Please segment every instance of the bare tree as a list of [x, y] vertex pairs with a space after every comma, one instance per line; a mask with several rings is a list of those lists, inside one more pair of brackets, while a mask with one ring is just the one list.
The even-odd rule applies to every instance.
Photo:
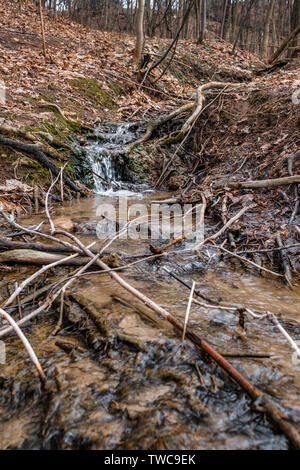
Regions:
[[[238, 46], [255, 53], [265, 55], [273, 53], [296, 26], [299, 22], [299, 0], [227, 0], [195, 0], [190, 13], [178, 37], [194, 40], [201, 43], [206, 36], [210, 38], [220, 37], [234, 43], [234, 49]], [[190, 5], [190, 0], [126, 0], [47, 0], [46, 7], [52, 11], [55, 17], [55, 9], [63, 16], [68, 16], [74, 20], [100, 30], [124, 32], [131, 34], [137, 34], [138, 44], [135, 55], [135, 62], [141, 60], [137, 57], [143, 54], [144, 34], [174, 40]], [[300, 34], [291, 43], [290, 51], [294, 55], [300, 43]], [[32, 0], [38, 5], [40, 0]], [[41, 0], [43, 6], [45, 0]], [[142, 50], [141, 54], [138, 49]]]

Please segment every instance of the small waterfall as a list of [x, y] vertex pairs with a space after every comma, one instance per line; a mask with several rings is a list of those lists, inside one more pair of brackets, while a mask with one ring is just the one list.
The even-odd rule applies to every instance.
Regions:
[[137, 133], [138, 123], [112, 123], [103, 125], [96, 131], [95, 136], [96, 140], [90, 142], [86, 148], [91, 167], [93, 174], [95, 184], [94, 188], [96, 193], [100, 193], [114, 192], [127, 186], [122, 181], [122, 164], [119, 157], [124, 154], [123, 147], [127, 144], [137, 139]]

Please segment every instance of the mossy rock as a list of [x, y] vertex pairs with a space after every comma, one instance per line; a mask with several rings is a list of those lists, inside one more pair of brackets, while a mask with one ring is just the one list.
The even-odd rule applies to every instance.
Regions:
[[[96, 105], [103, 106], [108, 109], [113, 110], [117, 108], [116, 104], [110, 94], [105, 90], [101, 88], [97, 80], [89, 78], [77, 78], [75, 79], [69, 79], [68, 82], [75, 88], [81, 91], [92, 103]], [[120, 94], [121, 89], [115, 83], [111, 83], [110, 87], [115, 94]]]
[[77, 147], [72, 150], [70, 161], [66, 168], [66, 174], [71, 178], [76, 179], [83, 183], [88, 188], [92, 189], [94, 185], [94, 180], [93, 175], [91, 171], [91, 165], [86, 152], [82, 147]]
[[145, 182], [149, 176], [149, 172], [143, 161], [139, 158], [139, 154], [140, 153], [136, 152], [134, 157], [133, 155], [127, 157], [127, 162], [130, 172], [134, 174], [133, 175], [137, 177], [140, 182]]

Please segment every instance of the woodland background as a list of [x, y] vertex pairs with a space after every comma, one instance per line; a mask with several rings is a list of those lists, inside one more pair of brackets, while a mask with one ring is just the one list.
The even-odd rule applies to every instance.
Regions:
[[[145, 34], [150, 37], [174, 38], [185, 17], [186, 21], [179, 36], [182, 39], [190, 39], [199, 43], [205, 38], [220, 38], [232, 43], [234, 47], [238, 46], [250, 51], [267, 57], [273, 53], [285, 37], [300, 24], [300, 0], [147, 0], [143, 1], [139, 0], [41, 0], [42, 6], [52, 10], [54, 16], [63, 15], [84, 25], [107, 31], [123, 32], [131, 34], [135, 32], [138, 19], [138, 11], [142, 3], [145, 10]], [[293, 55], [300, 45], [300, 33], [291, 45], [286, 54]]]

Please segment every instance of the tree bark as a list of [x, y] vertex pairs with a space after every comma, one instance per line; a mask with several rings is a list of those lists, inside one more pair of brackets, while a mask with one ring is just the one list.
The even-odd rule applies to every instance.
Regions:
[[270, 24], [272, 19], [273, 11], [274, 13], [275, 0], [270, 0], [265, 22], [264, 33], [263, 44], [262, 51], [262, 55], [266, 58], [268, 54], [268, 50], [270, 31]]
[[202, 0], [201, 7], [201, 22], [200, 33], [198, 41], [198, 44], [202, 44], [204, 40], [205, 36], [206, 29], [207, 15], [207, 5], [206, 0]]
[[39, 9], [41, 26], [42, 40], [42, 44], [43, 54], [45, 58], [47, 58], [46, 45], [45, 33], [44, 24], [43, 12], [42, 5], [42, 0], [39, 0]]
[[[291, 27], [293, 30], [299, 26], [300, 26], [300, 0], [294, 0], [294, 4], [292, 12], [291, 25]], [[298, 47], [300, 47], [300, 31], [299, 31], [294, 39], [293, 46], [297, 49], [293, 49], [292, 56], [297, 55], [298, 55]]]
[[224, 31], [226, 18], [228, 6], [228, 0], [224, 0], [224, 7], [222, 20], [220, 32], [220, 38], [223, 39], [224, 39]]
[[137, 14], [136, 33], [136, 39], [135, 58], [135, 62], [136, 70], [138, 71], [141, 67], [143, 51], [144, 47], [144, 15], [145, 7], [144, 0], [138, 0], [138, 10]]

